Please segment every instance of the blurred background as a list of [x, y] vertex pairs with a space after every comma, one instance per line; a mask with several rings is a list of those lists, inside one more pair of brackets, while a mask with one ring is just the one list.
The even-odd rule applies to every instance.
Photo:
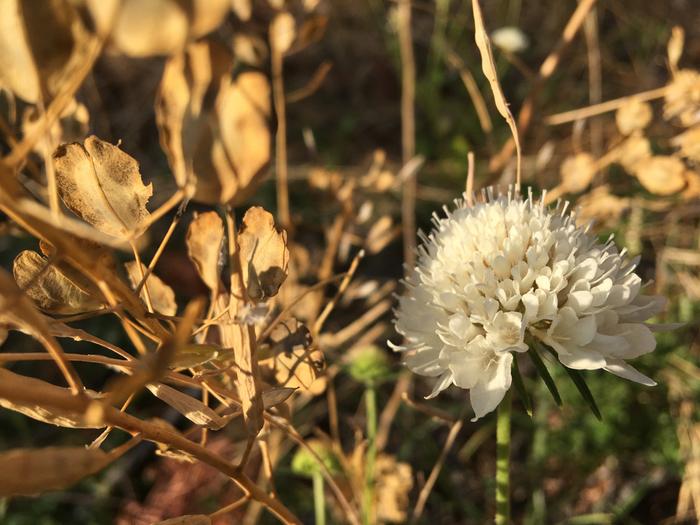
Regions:
[[[379, 412], [380, 466], [378, 523], [485, 524], [493, 514], [494, 417], [456, 425], [466, 403], [465, 392], [452, 388], [428, 404], [423, 399], [432, 385], [406, 376], [385, 341], [399, 341], [391, 325], [392, 296], [403, 273], [402, 188], [416, 177], [416, 227], [429, 230], [431, 215], [464, 191], [470, 151], [475, 155], [475, 189], [514, 181], [516, 159], [508, 147], [511, 131], [496, 110], [475, 43], [471, 2], [464, 0], [410, 1], [410, 39], [416, 78], [403, 80], [411, 59], [402, 51], [400, 1], [330, 0], [229, 2], [145, 1], [125, 0], [130, 17], [116, 11], [109, 39], [76, 94], [76, 103], [62, 118], [55, 144], [94, 135], [119, 145], [139, 162], [144, 179], [154, 185], [153, 210], [178, 188], [164, 143], [166, 115], [156, 108], [169, 94], [163, 73], [183, 45], [169, 13], [182, 9], [186, 16], [184, 41], [212, 40], [235, 57], [236, 71], [258, 71], [271, 81], [271, 98], [282, 82], [290, 213], [286, 225], [293, 233], [292, 257], [298, 269], [290, 295], [347, 268], [360, 248], [367, 250], [352, 284], [316, 339], [326, 361], [327, 384], [310, 388], [292, 408], [294, 424], [305, 437], [330, 437], [346, 457], [340, 462], [347, 475], [361, 461], [365, 419], [362, 351], [377, 346], [385, 369], [376, 391]], [[564, 372], [551, 368], [565, 403], [560, 409], [530, 369], [524, 371], [535, 409], [531, 419], [516, 400], [513, 445], [513, 502], [515, 523], [591, 523], [656, 524], [696, 523], [700, 501], [700, 426], [697, 405], [700, 383], [697, 312], [700, 307], [700, 21], [700, 4], [693, 0], [650, 2], [626, 0], [524, 2], [520, 0], [491, 0], [482, 4], [502, 88], [519, 125], [523, 152], [523, 183], [580, 205], [581, 221], [595, 220], [595, 231], [604, 239], [612, 233], [632, 255], [641, 255], [640, 274], [670, 300], [663, 322], [684, 322], [680, 329], [658, 335], [658, 350], [634, 363], [660, 385], [649, 389], [595, 371], [584, 374], [604, 418], [597, 421]], [[156, 455], [153, 446], [142, 444], [113, 466], [67, 491], [0, 502], [0, 523], [9, 525], [147, 523], [187, 513], [213, 512], [239, 494], [222, 477], [207, 468]], [[64, 431], [4, 410], [0, 414], [0, 448], [86, 443], [95, 436], [89, 431]], [[207, 291], [187, 257], [184, 219], [161, 257], [155, 272], [174, 290], [180, 303]], [[296, 446], [280, 444], [274, 469], [276, 492], [307, 523], [314, 523], [310, 481], [292, 463]], [[237, 214], [253, 204], [278, 212], [275, 181], [279, 168], [279, 100], [269, 100], [272, 155], [256, 175], [257, 185], [237, 207]], [[7, 154], [31, 124], [34, 107], [4, 79], [2, 151]], [[6, 270], [22, 249], [37, 249], [37, 242], [3, 217], [0, 258]], [[130, 346], [118, 324], [98, 316], [75, 325], [116, 344]], [[185, 425], [178, 413], [143, 395], [134, 404], [135, 414], [164, 418], [179, 427]], [[253, 506], [218, 517], [215, 523], [273, 523], [274, 519]], [[21, 173], [26, 187], [44, 185], [42, 151], [35, 151]], [[52, 362], [12, 363], [12, 370], [60, 382]], [[227, 428], [210, 439], [211, 448], [232, 455], [240, 445], [239, 430]], [[148, 232], [143, 251], [152, 256], [175, 214], [171, 211]], [[78, 368], [88, 387], [99, 388], [113, 373], [103, 368], [79, 363]], [[2, 352], [40, 351], [39, 344], [13, 331], [2, 346]], [[407, 144], [406, 111], [400, 104], [408, 89], [414, 91], [415, 147]], [[89, 26], [99, 27], [99, 2], [69, 2]], [[295, 313], [301, 321], [317, 318], [320, 304], [335, 295], [331, 286], [318, 301]], [[431, 471], [442, 452], [445, 460], [426, 502], [416, 511]], [[291, 33], [272, 34], [271, 23], [281, 11], [292, 15]], [[65, 342], [66, 351], [89, 353], [88, 343]], [[344, 522], [329, 495], [330, 522]], [[574, 31], [566, 32], [575, 11], [584, 14]], [[217, 9], [221, 14], [204, 24], [199, 17]], [[188, 211], [211, 209], [205, 203], [191, 202]], [[329, 410], [329, 386], [336, 408]]]

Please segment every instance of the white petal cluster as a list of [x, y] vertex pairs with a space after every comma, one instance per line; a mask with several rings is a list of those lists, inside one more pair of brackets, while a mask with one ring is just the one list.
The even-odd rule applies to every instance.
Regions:
[[563, 365], [578, 370], [604, 369], [619, 376], [650, 386], [656, 384], [625, 361], [653, 351], [656, 343], [650, 327], [642, 322], [661, 311], [665, 303], [663, 297], [642, 295], [640, 278], [634, 271], [638, 261], [619, 251], [611, 239], [603, 245], [585, 228], [578, 227], [566, 204], [550, 209], [530, 195], [526, 200], [511, 192], [496, 197], [490, 190], [481, 201], [470, 206], [460, 200], [453, 212], [445, 209], [446, 217], [433, 216], [434, 228], [429, 236], [421, 235], [424, 244], [419, 248], [417, 266], [410, 270], [405, 282], [406, 290], [396, 311], [396, 330], [405, 337], [403, 346], [393, 346], [396, 351], [406, 352], [405, 363], [415, 373], [437, 379], [431, 398], [452, 384], [470, 391], [470, 398], [476, 419], [494, 410], [510, 387], [513, 352], [527, 352], [529, 339], [537, 339], [554, 350]]

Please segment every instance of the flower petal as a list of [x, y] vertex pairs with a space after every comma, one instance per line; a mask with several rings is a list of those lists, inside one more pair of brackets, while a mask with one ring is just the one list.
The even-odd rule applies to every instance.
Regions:
[[470, 390], [470, 399], [475, 416], [471, 421], [475, 421], [493, 411], [502, 400], [512, 383], [511, 368], [513, 357], [509, 352], [501, 355], [490, 380], [480, 382]]
[[647, 386], [656, 386], [657, 384], [655, 381], [643, 374], [621, 359], [613, 359], [607, 358], [607, 364], [603, 369], [618, 376]]

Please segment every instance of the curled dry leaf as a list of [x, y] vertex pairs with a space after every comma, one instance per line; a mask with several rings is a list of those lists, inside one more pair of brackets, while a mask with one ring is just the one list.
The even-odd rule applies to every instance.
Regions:
[[167, 156], [178, 186], [189, 189], [194, 199], [208, 204], [227, 203], [237, 205], [253, 193], [262, 172], [270, 157], [270, 134], [267, 121], [270, 113], [269, 85], [264, 75], [250, 71], [240, 73], [234, 80], [230, 74], [234, 59], [227, 49], [213, 42], [203, 41], [189, 45], [185, 52], [174, 56], [166, 63], [156, 103], [156, 117], [159, 129], [161, 144]]
[[289, 252], [287, 246], [287, 235], [285, 231], [276, 227], [273, 216], [261, 207], [251, 207], [244, 216], [242, 228], [238, 236], [239, 253], [246, 292], [249, 298], [256, 301], [275, 296], [287, 276], [289, 260]]
[[586, 189], [592, 181], [596, 173], [596, 168], [595, 159], [589, 153], [581, 153], [567, 157], [563, 162], [560, 168], [561, 185], [566, 193], [578, 193]]
[[285, 11], [277, 14], [270, 24], [270, 39], [273, 52], [283, 54], [289, 50], [296, 36], [296, 24], [293, 16]]
[[196, 214], [187, 231], [186, 242], [189, 257], [195, 266], [200, 277], [215, 296], [218, 292], [220, 281], [220, 274], [223, 263], [224, 228], [222, 220], [216, 212], [211, 211], [200, 214]]
[[206, 515], [185, 515], [178, 517], [169, 519], [155, 523], [153, 525], [211, 525], [211, 519]]
[[25, 250], [16, 257], [13, 264], [13, 272], [15, 280], [20, 288], [44, 311], [61, 314], [72, 314], [101, 309], [102, 304], [91, 291], [92, 286], [73, 271], [68, 276], [41, 255], [33, 251]]
[[17, 449], [0, 453], [0, 470], [3, 474], [0, 478], [0, 497], [23, 495], [32, 495], [51, 490], [60, 490], [68, 488], [83, 478], [101, 470], [113, 459], [110, 455], [97, 448], [75, 447], [49, 447], [40, 449]]
[[615, 118], [618, 129], [624, 135], [629, 135], [636, 131], [640, 131], [647, 127], [653, 116], [651, 105], [647, 102], [632, 98], [619, 108], [615, 114]]
[[[166, 284], [157, 276], [151, 273], [146, 280], [145, 284], [141, 289], [140, 296], [143, 301], [147, 303], [146, 294], [147, 294], [155, 311], [164, 315], [173, 316], [177, 313], [177, 304], [175, 298], [175, 294], [171, 287]], [[129, 279], [133, 289], [136, 289], [142, 279], [142, 275], [146, 274], [147, 268], [142, 262], [140, 272], [136, 261], [132, 261], [125, 264]]]
[[[18, 412], [33, 419], [57, 426], [71, 428], [89, 428], [96, 429], [103, 428], [105, 425], [98, 421], [93, 421], [84, 414], [56, 409], [50, 409], [34, 403], [28, 403], [6, 398], [0, 398], [0, 406], [4, 408]], [[70, 389], [56, 386], [41, 380], [17, 374], [5, 369], [0, 368], [0, 381], [8, 390], [17, 392], [28, 391], [41, 394], [48, 398], [72, 395]]]
[[659, 195], [671, 195], [682, 190], [686, 183], [685, 174], [686, 168], [684, 164], [680, 159], [670, 156], [653, 156], [646, 162], [639, 164], [634, 174], [638, 179], [644, 188], [650, 192]]
[[197, 399], [166, 385], [160, 384], [149, 384], [145, 386], [151, 393], [176, 410], [194, 423], [215, 430], [222, 428], [226, 424], [226, 420], [209, 407]]
[[59, 194], [66, 206], [87, 222], [103, 233], [120, 238], [134, 237], [142, 233], [146, 225], [149, 215], [146, 205], [152, 194], [152, 185], [143, 185], [137, 161], [114, 145], [90, 135], [83, 144], [73, 143], [59, 146], [53, 155]]
[[41, 99], [45, 101], [55, 95], [85, 54], [88, 41], [88, 35], [71, 3], [65, 0], [51, 0], [43, 2], [28, 2], [20, 0], [3, 0], [0, 4], [0, 83], [8, 87], [14, 94], [27, 102], [36, 103]]

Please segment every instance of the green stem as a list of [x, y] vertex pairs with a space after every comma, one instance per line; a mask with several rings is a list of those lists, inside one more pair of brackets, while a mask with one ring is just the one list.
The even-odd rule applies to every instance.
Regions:
[[497, 414], [497, 429], [496, 436], [497, 448], [496, 471], [496, 506], [495, 525], [510, 525], [510, 475], [509, 477], [510, 457], [511, 419], [512, 397], [511, 392], [509, 389], [498, 407]]
[[318, 470], [314, 472], [312, 477], [313, 483], [313, 491], [315, 515], [315, 525], [325, 525], [326, 521], [325, 510], [324, 483], [322, 473]]
[[367, 448], [366, 461], [365, 482], [363, 502], [363, 521], [364, 525], [369, 525], [372, 521], [372, 511], [375, 479], [376, 445], [377, 416], [376, 403], [376, 391], [373, 384], [368, 383], [366, 387], [365, 395], [367, 435]]

